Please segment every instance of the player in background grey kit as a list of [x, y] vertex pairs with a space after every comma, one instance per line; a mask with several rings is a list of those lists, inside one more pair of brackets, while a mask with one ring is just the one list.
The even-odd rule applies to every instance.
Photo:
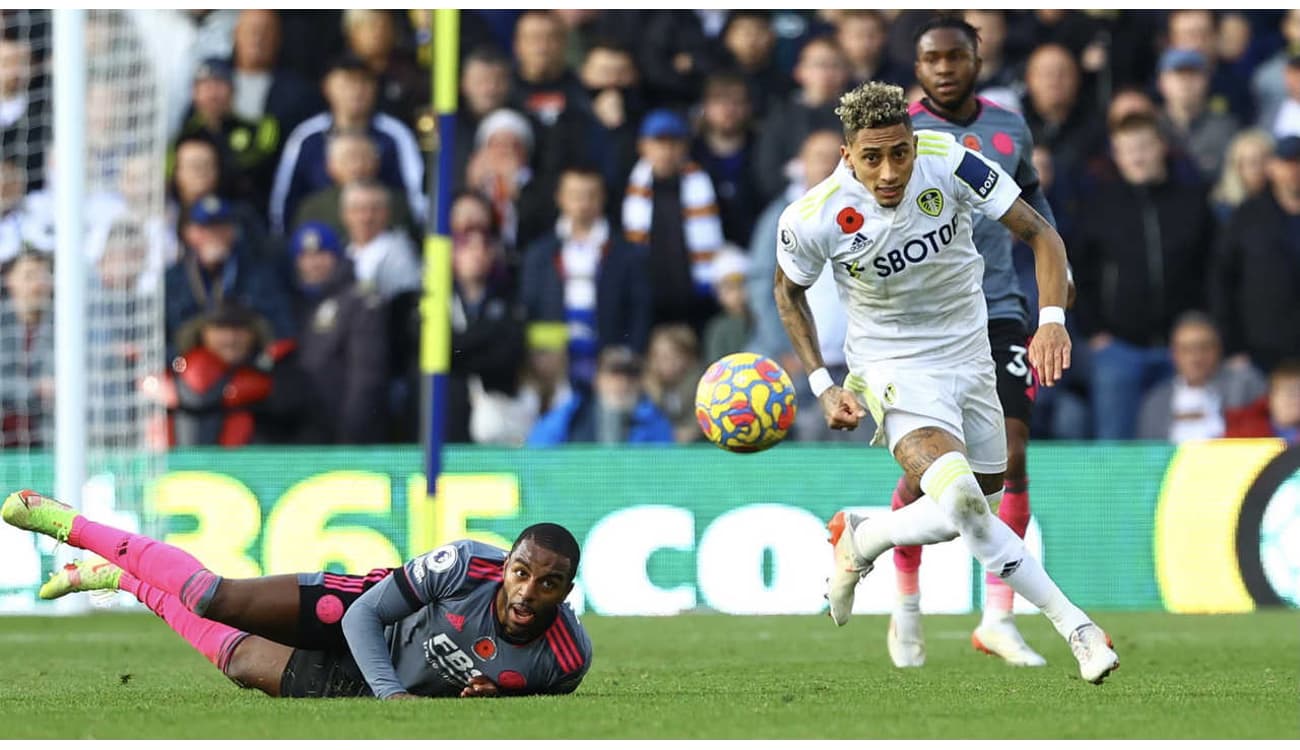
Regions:
[[[1032, 163], [1033, 141], [1023, 117], [974, 94], [980, 63], [977, 30], [958, 16], [939, 16], [927, 22], [915, 32], [915, 75], [926, 96], [909, 108], [914, 128], [950, 132], [958, 143], [999, 164], [1020, 186], [1023, 199], [1054, 226], [1054, 218]], [[1005, 417], [1008, 459], [1004, 482], [1005, 494], [996, 512], [1023, 539], [1030, 519], [1026, 454], [1031, 410], [1038, 383], [1026, 358], [1031, 329], [1027, 305], [1013, 263], [1011, 233], [999, 222], [976, 215], [973, 228], [974, 244], [986, 263], [982, 283], [988, 311], [988, 332], [997, 373], [997, 391]], [[918, 571], [922, 546], [907, 546], [894, 549], [899, 594], [886, 639], [892, 661], [899, 667], [920, 667], [926, 659], [920, 619]], [[971, 637], [973, 647], [1019, 666], [1043, 666], [1046, 660], [1025, 643], [1012, 619], [1014, 593], [998, 576], [986, 575], [984, 615]], [[916, 500], [901, 479], [891, 501], [895, 509]], [[1069, 279], [1069, 299], [1073, 299], [1074, 285]]]
[[0, 508], [0, 516], [11, 525], [50, 536], [114, 562], [74, 562], [57, 571], [39, 592], [49, 600], [77, 591], [121, 589], [134, 595], [237, 684], [277, 697], [463, 697], [563, 693], [575, 691], [590, 667], [593, 649], [583, 627], [564, 600], [572, 589], [580, 558], [579, 544], [564, 527], [550, 523], [533, 524], [518, 535], [510, 552], [469, 540], [444, 545], [397, 568], [378, 568], [363, 576], [317, 573], [223, 580], [183, 550], [152, 539], [93, 522], [66, 505], [28, 489], [12, 493]]

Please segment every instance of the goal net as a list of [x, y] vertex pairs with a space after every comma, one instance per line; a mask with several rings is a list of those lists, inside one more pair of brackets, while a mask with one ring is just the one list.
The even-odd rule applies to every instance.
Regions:
[[[52, 13], [38, 10], [3, 10], [0, 47], [0, 283], [0, 494], [24, 487], [54, 492], [54, 407], [59, 396], [54, 386], [54, 302], [56, 295], [75, 295], [85, 303], [87, 347], [86, 486], [79, 499], [85, 511], [129, 527], [138, 527], [150, 479], [160, 474], [166, 455], [154, 437], [163, 415], [161, 407], [141, 395], [140, 381], [163, 370], [162, 287], [166, 236], [164, 197], [165, 117], [157, 62], [148, 54], [148, 12], [86, 10], [84, 50], [52, 49]], [[54, 288], [55, 227], [66, 219], [57, 215], [54, 197], [54, 164], [66, 156], [54, 142], [53, 61], [55, 55], [73, 55], [85, 69], [86, 91], [83, 250], [87, 268], [85, 288]], [[3, 526], [0, 530], [0, 612], [30, 611], [38, 605], [34, 592], [54, 564], [53, 543]]]

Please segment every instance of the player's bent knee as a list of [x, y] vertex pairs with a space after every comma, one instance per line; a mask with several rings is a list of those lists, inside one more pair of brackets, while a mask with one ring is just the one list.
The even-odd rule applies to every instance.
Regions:
[[241, 688], [258, 690], [272, 697], [279, 697], [281, 683], [286, 665], [293, 651], [291, 648], [256, 636], [251, 636], [244, 639], [234, 650], [222, 668], [223, 674]]

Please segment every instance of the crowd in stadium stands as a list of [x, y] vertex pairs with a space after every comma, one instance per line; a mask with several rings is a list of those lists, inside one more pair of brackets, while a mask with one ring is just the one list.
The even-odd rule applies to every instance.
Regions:
[[[451, 259], [453, 284], [448, 441], [504, 445], [694, 442], [693, 386], [707, 362], [730, 351], [757, 350], [781, 361], [801, 390], [796, 440], [866, 440], [827, 431], [778, 320], [772, 295], [775, 219], [788, 203], [829, 174], [839, 157], [838, 96], [864, 80], [887, 80], [923, 96], [913, 77], [913, 31], [935, 11], [469, 11], [460, 12], [459, 99], [452, 149]], [[431, 220], [428, 179], [437, 137], [431, 102], [432, 33], [425, 11], [162, 11], [168, 138], [166, 221], [115, 222], [106, 231], [100, 282], [130, 293], [162, 277], [170, 370], [152, 393], [168, 405], [171, 444], [411, 442], [419, 438], [421, 243]], [[1022, 112], [1035, 139], [1034, 161], [1069, 251], [1078, 293], [1068, 323], [1075, 343], [1073, 366], [1060, 386], [1039, 390], [1033, 432], [1042, 438], [1187, 440], [1228, 435], [1297, 437], [1300, 418], [1300, 11], [975, 11], [964, 15], [981, 33], [979, 91], [988, 104]], [[53, 392], [49, 306], [53, 215], [39, 147], [49, 140], [48, 97], [29, 95], [40, 79], [30, 43], [11, 35], [0, 42], [0, 116], [5, 152], [29, 155], [0, 162], [0, 310], [3, 430], [38, 435]], [[828, 282], [809, 291], [829, 369], [843, 377], [844, 314]], [[142, 165], [122, 160], [118, 195], [92, 199], [131, 204]], [[1016, 248], [1017, 269], [1035, 310], [1032, 253]], [[91, 117], [111, 95], [91, 87]]]

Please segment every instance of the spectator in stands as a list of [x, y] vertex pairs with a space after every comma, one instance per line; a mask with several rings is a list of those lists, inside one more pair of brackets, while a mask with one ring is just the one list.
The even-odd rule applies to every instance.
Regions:
[[698, 132], [692, 144], [690, 157], [708, 173], [715, 189], [724, 237], [734, 244], [747, 245], [754, 217], [762, 208], [754, 179], [756, 141], [748, 89], [742, 77], [733, 73], [718, 72], [709, 75], [705, 83]]
[[28, 250], [0, 265], [0, 277], [3, 281], [4, 295], [0, 297], [0, 447], [39, 447], [53, 444], [53, 409], [55, 396], [52, 255]]
[[704, 369], [699, 359], [699, 339], [691, 328], [683, 324], [658, 325], [652, 332], [646, 357], [647, 365], [643, 378], [643, 386], [650, 399], [671, 424], [675, 442], [683, 443], [693, 442], [702, 438], [694, 412], [694, 398], [699, 376]]
[[1079, 238], [1071, 248], [1078, 293], [1076, 312], [1080, 331], [1089, 338], [1093, 362], [1091, 390], [1096, 438], [1125, 439], [1133, 437], [1139, 404], [1146, 389], [1169, 374], [1170, 364], [1165, 343], [1173, 322], [1184, 311], [1207, 308], [1208, 268], [1215, 228], [1204, 188], [1172, 181], [1166, 161], [1167, 148], [1156, 120], [1136, 114], [1120, 122], [1112, 132], [1112, 149], [1121, 180], [1102, 184], [1088, 199], [1087, 212], [1080, 217]]
[[514, 50], [516, 65], [510, 102], [512, 106], [536, 118], [544, 132], [548, 132], [567, 108], [578, 105], [584, 97], [580, 83], [567, 65], [565, 57], [566, 27], [551, 11], [528, 11], [519, 17], [515, 27]]
[[328, 186], [331, 181], [326, 168], [325, 149], [329, 134], [348, 131], [367, 133], [378, 147], [380, 155], [379, 179], [388, 186], [403, 191], [417, 220], [423, 221], [423, 157], [411, 130], [399, 120], [375, 110], [377, 84], [373, 73], [365, 63], [353, 57], [343, 57], [335, 61], [322, 83], [330, 109], [303, 122], [287, 138], [271, 191], [270, 212], [271, 226], [279, 233], [283, 233], [287, 222], [292, 218], [300, 201], [311, 192]]
[[[143, 371], [150, 344], [148, 337], [140, 337], [140, 320], [155, 320], [162, 306], [161, 268], [145, 224], [135, 217], [123, 216], [101, 230], [93, 229], [87, 239], [88, 258], [92, 264], [88, 279], [90, 287], [86, 325], [89, 365], [93, 374], [87, 383], [90, 409], [103, 414], [102, 423], [112, 425], [128, 424], [142, 417], [140, 401], [134, 397], [142, 375], [153, 375]], [[110, 430], [95, 437], [96, 442], [122, 446], [133, 445], [138, 435]]]
[[980, 60], [980, 68], [976, 78], [976, 89], [978, 93], [1005, 108], [1020, 112], [1024, 86], [1022, 76], [1006, 55], [1007, 26], [1006, 11], [995, 9], [974, 9], [964, 11], [963, 19], [977, 29], [979, 36], [978, 48]]
[[[828, 177], [841, 161], [840, 147], [843, 142], [842, 132], [838, 129], [816, 130], [805, 139], [800, 150], [797, 172], [799, 176], [790, 182], [785, 191], [765, 208], [756, 221], [749, 248], [748, 305], [754, 317], [754, 335], [746, 348], [781, 362], [788, 370], [793, 367], [793, 376], [801, 372], [797, 357], [793, 356], [788, 337], [778, 315], [773, 294], [773, 280], [776, 267], [776, 240], [779, 218], [784, 209], [810, 189]], [[837, 344], [833, 332], [836, 327], [821, 315], [816, 314], [823, 354], [830, 368], [843, 364], [842, 337]], [[835, 295], [833, 281], [828, 285], [820, 280], [813, 287], [819, 290], [830, 288], [832, 299]]]
[[[727, 11], [670, 10], [654, 12], [649, 15], [640, 37], [639, 66], [642, 71], [651, 107], [685, 108], [698, 101], [704, 76], [716, 68], [719, 47], [717, 37], [721, 32]], [[710, 18], [708, 28], [702, 18], [706, 15]]]
[[545, 185], [544, 194], [550, 195], [561, 168], [577, 160], [583, 151], [589, 106], [581, 83], [566, 62], [566, 28], [551, 11], [534, 9], [521, 15], [515, 27], [514, 46], [515, 70], [509, 102], [512, 108], [526, 114], [534, 121], [536, 145], [532, 166], [538, 173], [539, 183]]
[[512, 109], [500, 109], [483, 119], [475, 139], [475, 150], [467, 163], [466, 184], [468, 188], [484, 195], [491, 202], [506, 250], [508, 263], [512, 268], [518, 265], [518, 254], [527, 244], [547, 230], [555, 222], [556, 210], [550, 185], [530, 165], [535, 148], [534, 132], [527, 118]]
[[[378, 180], [379, 154], [372, 140], [365, 133], [343, 132], [331, 136], [326, 147], [327, 171], [333, 183], [309, 195], [302, 201], [292, 223], [295, 228], [306, 222], [321, 222], [328, 226], [339, 236], [345, 235], [341, 212], [341, 197], [344, 186], [353, 182]], [[384, 186], [389, 198], [391, 228], [404, 230], [414, 242], [419, 239], [417, 226], [411, 215], [405, 196], [400, 190]]]
[[1224, 437], [1225, 414], [1257, 399], [1268, 390], [1263, 376], [1251, 366], [1225, 366], [1222, 361], [1221, 340], [1212, 318], [1202, 312], [1190, 311], [1182, 315], [1175, 323], [1171, 336], [1170, 353], [1174, 368], [1174, 377], [1155, 386], [1144, 398], [1138, 418], [1136, 437], [1140, 439], [1169, 441], [1174, 443]]
[[281, 25], [277, 10], [244, 9], [240, 11], [234, 30], [232, 59], [233, 67], [233, 110], [239, 117], [256, 122], [266, 118], [276, 124], [281, 141], [302, 122], [326, 106], [317, 89], [296, 73], [279, 65], [281, 46]]
[[181, 232], [184, 248], [180, 260], [167, 271], [165, 279], [166, 306], [165, 323], [169, 357], [175, 354], [179, 338], [187, 324], [192, 324], [203, 313], [213, 310], [222, 302], [233, 302], [248, 307], [266, 320], [275, 339], [291, 338], [295, 332], [289, 300], [280, 278], [267, 264], [254, 256], [240, 232], [227, 202], [215, 194], [197, 200], [191, 207]]
[[246, 201], [229, 199], [219, 146], [207, 135], [201, 133], [181, 138], [175, 145], [171, 178], [168, 187], [167, 221], [179, 237], [184, 220], [200, 199], [210, 195], [221, 196], [226, 208], [232, 216], [249, 251], [255, 257], [262, 258], [271, 255], [264, 221], [259, 211]]
[[473, 151], [478, 128], [482, 120], [491, 113], [506, 106], [510, 92], [511, 80], [511, 60], [493, 47], [485, 46], [471, 50], [461, 66], [460, 91], [460, 104], [457, 111], [454, 150], [454, 177], [458, 190], [465, 186], [466, 166]]
[[233, 447], [256, 443], [301, 443], [302, 431], [313, 405], [310, 383], [297, 364], [292, 342], [271, 342], [265, 320], [246, 307], [227, 300], [201, 315], [196, 324], [178, 340], [180, 356], [169, 358], [169, 367], [163, 378], [144, 381], [145, 395], [162, 403], [169, 413], [169, 444], [173, 446], [215, 445]]
[[470, 442], [471, 413], [479, 407], [479, 400], [491, 401], [487, 394], [498, 393], [508, 398], [516, 396], [525, 346], [525, 317], [515, 301], [514, 291], [499, 271], [503, 256], [498, 238], [486, 231], [477, 229], [455, 233], [452, 238], [452, 270], [453, 292], [452, 308], [451, 369], [449, 380], [447, 442]]
[[641, 158], [631, 172], [622, 208], [622, 226], [627, 240], [648, 247], [654, 323], [687, 322], [698, 332], [717, 309], [710, 286], [709, 260], [724, 241], [713, 185], [706, 172], [688, 159], [689, 128], [681, 116], [670, 110], [655, 110], [648, 114], [641, 125], [639, 147]]
[[[155, 9], [146, 14], [139, 11], [110, 14], [90, 14], [87, 23], [88, 56], [112, 56], [124, 41], [137, 33], [145, 36], [144, 47], [150, 51], [155, 68], [153, 73], [161, 89], [165, 108], [167, 139], [174, 139], [184, 118], [194, 73], [200, 61], [213, 57], [230, 59], [239, 10]], [[128, 19], [128, 13], [140, 13], [133, 19]]]
[[1300, 135], [1300, 45], [1290, 47], [1284, 71], [1286, 97], [1278, 106], [1276, 113], [1267, 125], [1272, 135], [1277, 138]]
[[363, 290], [356, 283], [339, 238], [332, 228], [322, 223], [308, 222], [297, 229], [289, 244], [295, 267], [294, 304], [298, 331], [298, 354], [302, 369], [312, 383], [315, 403], [306, 433], [306, 441], [315, 444], [363, 444], [379, 442], [385, 437], [385, 417], [387, 408], [388, 356], [387, 312], [383, 301], [375, 292]]
[[643, 32], [647, 14], [656, 11], [626, 10], [597, 10], [593, 9], [557, 10], [551, 11], [559, 19], [566, 29], [566, 47], [565, 58], [567, 66], [574, 69], [580, 67], [592, 47], [599, 42], [610, 43], [626, 49], [638, 40]]
[[1264, 397], [1240, 409], [1227, 412], [1226, 419], [1227, 425], [1226, 438], [1257, 438], [1276, 437], [1284, 439], [1289, 446], [1300, 444], [1300, 360], [1290, 359], [1281, 362], [1270, 372], [1268, 392]]
[[1226, 351], [1232, 356], [1245, 354], [1260, 369], [1269, 371], [1284, 359], [1300, 355], [1300, 275], [1298, 239], [1300, 223], [1300, 137], [1292, 136], [1279, 140], [1267, 166], [1269, 189], [1245, 201], [1232, 215], [1223, 233], [1223, 241], [1213, 276], [1215, 283], [1215, 313], [1224, 334]]
[[1280, 28], [1284, 43], [1283, 47], [1256, 68], [1251, 79], [1251, 90], [1256, 101], [1259, 117], [1256, 123], [1257, 127], [1270, 131], [1281, 105], [1288, 98], [1285, 73], [1289, 59], [1300, 46], [1300, 9], [1290, 9], [1283, 15]]
[[1080, 72], [1077, 62], [1066, 47], [1056, 44], [1046, 44], [1035, 49], [1028, 61], [1025, 74], [1026, 94], [1022, 109], [1035, 143], [1049, 148], [1058, 174], [1070, 174], [1079, 170], [1087, 156], [1099, 150], [1104, 145], [1105, 134], [1089, 103], [1080, 99]]
[[833, 37], [823, 36], [808, 40], [801, 52], [793, 76], [799, 87], [785, 100], [772, 106], [761, 127], [756, 161], [758, 185], [764, 200], [769, 200], [783, 190], [791, 178], [788, 168], [808, 134], [817, 129], [839, 129], [842, 123], [834, 112], [840, 95], [845, 91], [849, 80], [848, 60]]
[[615, 346], [603, 350], [599, 357], [596, 377], [590, 392], [577, 391], [572, 397], [544, 415], [533, 428], [527, 439], [527, 446], [542, 447], [571, 443], [628, 444], [665, 444], [673, 442], [673, 427], [645, 393], [641, 384], [642, 365], [640, 356], [626, 347]]
[[1273, 151], [1273, 140], [1265, 130], [1249, 129], [1238, 133], [1228, 146], [1222, 173], [1211, 194], [1212, 206], [1220, 223], [1225, 224], [1236, 209], [1245, 201], [1264, 192], [1268, 188], [1267, 167], [1268, 161]]
[[[30, 232], [33, 220], [27, 217], [24, 207], [24, 199], [26, 195], [27, 170], [15, 160], [0, 161], [0, 263], [4, 263], [15, 257], [30, 243], [24, 235], [25, 230]], [[53, 250], [52, 242], [48, 247], [42, 249]]]
[[25, 170], [24, 192], [40, 189], [44, 182], [42, 173], [44, 150], [52, 135], [52, 122], [49, 96], [36, 95], [30, 90], [35, 71], [30, 42], [22, 39], [6, 38], [0, 40], [0, 153]]
[[350, 9], [343, 12], [343, 27], [349, 52], [365, 62], [376, 77], [378, 88], [378, 109], [409, 125], [414, 125], [418, 112], [430, 110], [430, 75], [418, 66], [409, 48], [399, 43], [399, 31], [395, 11], [380, 9]]
[[[761, 120], [771, 102], [784, 100], [794, 86], [788, 74], [777, 65], [774, 56], [776, 36], [771, 26], [770, 11], [739, 10], [730, 12], [722, 33], [722, 40], [725, 53], [724, 69], [730, 69], [739, 76], [746, 86], [754, 117]], [[704, 97], [708, 96], [708, 83], [706, 79]]]
[[635, 58], [629, 49], [611, 40], [597, 39], [592, 41], [578, 73], [586, 94], [590, 110], [586, 119], [589, 128], [586, 139], [587, 147], [579, 162], [598, 168], [606, 184], [610, 189], [606, 206], [611, 209], [621, 205], [627, 176], [637, 158], [637, 129], [646, 109]]
[[608, 346], [622, 345], [644, 353], [651, 324], [651, 303], [645, 250], [613, 234], [604, 214], [604, 184], [598, 172], [572, 166], [562, 174], [555, 199], [561, 214], [554, 228], [533, 242], [525, 253], [521, 277], [521, 298], [531, 328], [560, 327], [566, 334], [570, 380], [587, 385], [595, 375], [597, 353]]
[[728, 244], [715, 256], [713, 264], [714, 287], [720, 312], [711, 319], [705, 330], [701, 364], [706, 367], [724, 355], [747, 350], [746, 346], [753, 334], [753, 317], [747, 301], [748, 256], [739, 248]]
[[248, 200], [259, 206], [265, 205], [280, 145], [280, 131], [277, 121], [265, 117], [255, 121], [242, 118], [233, 111], [233, 71], [228, 61], [211, 58], [201, 62], [196, 70], [192, 90], [192, 107], [180, 130], [180, 138], [202, 134], [208, 137], [218, 148], [222, 163], [222, 172], [229, 182], [224, 187], [228, 196]]
[[[1132, 115], [1139, 114], [1159, 119], [1160, 111], [1151, 95], [1144, 88], [1126, 87], [1115, 91], [1108, 104], [1106, 111], [1106, 126], [1108, 131], [1113, 128], [1121, 121]], [[1108, 143], [1101, 144], [1108, 147]]]
[[1176, 144], [1195, 159], [1204, 180], [1212, 183], [1219, 173], [1226, 148], [1239, 126], [1237, 120], [1229, 113], [1208, 110], [1209, 62], [1201, 52], [1191, 49], [1168, 49], [1160, 58], [1157, 85], [1163, 100], [1163, 119]]
[[528, 347], [517, 393], [512, 397], [500, 391], [488, 391], [471, 383], [471, 398], [474, 404], [470, 417], [470, 436], [474, 443], [521, 447], [540, 418], [573, 397], [574, 391], [570, 383], [563, 335], [552, 336], [553, 331], [541, 331], [529, 328]]
[[1170, 49], [1196, 49], [1204, 55], [1209, 65], [1209, 99], [1208, 110], [1216, 112], [1231, 112], [1238, 122], [1252, 122], [1255, 117], [1255, 105], [1249, 88], [1229, 66], [1220, 64], [1218, 26], [1214, 11], [1207, 9], [1171, 10], [1167, 16], [1166, 47]]
[[[883, 81], [906, 87], [912, 83], [914, 77], [911, 71], [892, 62], [887, 55], [886, 44], [889, 33], [889, 24], [884, 12], [877, 10], [843, 10], [836, 16], [834, 23], [836, 40], [843, 51], [849, 67], [848, 87], [852, 87], [868, 81]], [[981, 53], [985, 50], [981, 44]]]
[[343, 186], [340, 200], [342, 220], [348, 238], [346, 253], [353, 266], [355, 276], [362, 288], [376, 292], [385, 303], [401, 293], [419, 289], [421, 285], [420, 264], [409, 236], [402, 229], [393, 229], [389, 190], [381, 182], [361, 180]]

